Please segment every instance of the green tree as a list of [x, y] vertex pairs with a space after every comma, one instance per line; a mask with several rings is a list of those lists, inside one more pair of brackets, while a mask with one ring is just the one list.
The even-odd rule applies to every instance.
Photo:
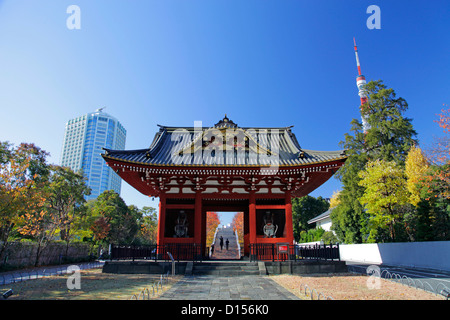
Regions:
[[396, 241], [395, 224], [404, 219], [402, 215], [404, 212], [403, 208], [408, 202], [409, 198], [409, 194], [406, 183], [406, 179], [403, 168], [394, 161], [377, 160], [368, 162], [366, 169], [358, 173], [361, 180], [359, 184], [364, 187], [365, 190], [363, 195], [360, 199], [361, 204], [365, 206], [370, 217], [370, 223], [371, 229], [369, 238], [377, 241], [382, 240], [374, 236], [378, 234], [378, 230], [388, 228], [391, 241]]
[[417, 144], [417, 140], [413, 138], [418, 134], [413, 128], [412, 119], [404, 117], [404, 113], [408, 110], [408, 105], [403, 98], [397, 98], [394, 90], [385, 86], [381, 80], [369, 82], [366, 87], [369, 95], [368, 103], [368, 107], [363, 109], [369, 114], [368, 120], [370, 127], [362, 142], [362, 146], [364, 151], [368, 156], [372, 160], [380, 159], [388, 161], [393, 161], [403, 165], [411, 146]]
[[307, 221], [323, 213], [329, 209], [329, 202], [321, 197], [316, 198], [308, 195], [300, 198], [292, 198], [292, 208], [293, 224], [294, 238], [299, 242], [301, 231], [306, 231], [314, 227], [309, 225], [308, 225]]
[[136, 243], [136, 237], [141, 227], [142, 219], [142, 211], [138, 207], [134, 205], [129, 205], [128, 209], [119, 226], [112, 229], [117, 231], [117, 239], [122, 239], [123, 242], [128, 243]]
[[368, 216], [359, 200], [364, 195], [364, 187], [359, 184], [361, 179], [358, 175], [360, 171], [364, 170], [369, 160], [376, 160], [395, 161], [403, 166], [410, 147], [416, 143], [415, 137], [416, 133], [413, 128], [411, 120], [403, 115], [409, 107], [403, 98], [397, 98], [394, 90], [386, 87], [381, 80], [369, 82], [366, 86], [368, 101], [362, 110], [367, 118], [370, 128], [364, 133], [361, 121], [355, 118], [351, 122], [351, 133], [345, 135], [341, 145], [346, 151], [348, 158], [345, 165], [339, 170], [336, 176], [341, 180], [343, 187], [339, 195], [339, 203], [331, 215], [334, 230], [341, 241], [348, 243], [360, 243], [366, 241], [369, 233]]
[[38, 183], [43, 182], [45, 183], [48, 179], [48, 176], [50, 172], [50, 164], [47, 163], [47, 157], [51, 155], [46, 151], [37, 146], [33, 143], [21, 143], [18, 147], [18, 161], [29, 161], [30, 164], [28, 169], [29, 175], [35, 181]]
[[89, 207], [90, 214], [93, 218], [93, 225], [91, 228], [96, 234], [97, 240], [107, 243], [126, 244], [132, 243], [139, 229], [140, 221], [142, 214], [137, 207], [133, 206], [128, 207], [120, 196], [112, 190], [107, 190], [100, 194], [97, 198]]
[[322, 237], [325, 232], [321, 227], [317, 228], [310, 229], [306, 231], [304, 230], [300, 232], [300, 237], [299, 242], [302, 243], [318, 241], [320, 241]]
[[140, 227], [138, 234], [138, 238], [140, 243], [145, 244], [156, 244], [157, 238], [157, 228], [158, 224], [157, 217], [157, 212], [155, 208], [151, 207], [144, 206], [140, 211], [142, 216]]
[[66, 242], [66, 256], [69, 247], [69, 243], [75, 234], [82, 227], [81, 220], [85, 211], [80, 208], [85, 202], [85, 196], [90, 194], [91, 190], [85, 183], [85, 179], [82, 173], [75, 173], [71, 168], [52, 165], [50, 168], [49, 181], [47, 188], [48, 196], [46, 201], [50, 210], [53, 210], [58, 220], [59, 226], [60, 239]]

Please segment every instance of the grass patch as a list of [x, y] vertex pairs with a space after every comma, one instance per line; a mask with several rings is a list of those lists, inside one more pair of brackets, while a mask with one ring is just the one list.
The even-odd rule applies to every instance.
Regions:
[[[151, 285], [160, 279], [160, 275], [140, 274], [116, 274], [102, 273], [102, 269], [92, 269], [90, 270], [80, 270], [81, 276], [80, 289], [67, 290], [67, 280], [71, 274], [51, 276], [34, 280], [29, 280], [21, 282], [0, 286], [0, 292], [4, 292], [8, 289], [13, 289], [14, 293], [8, 300], [129, 300], [134, 294], [138, 295], [143, 289], [148, 288], [152, 293]], [[163, 290], [158, 293], [160, 294], [168, 289], [183, 276], [170, 277], [168, 283], [163, 285]]]

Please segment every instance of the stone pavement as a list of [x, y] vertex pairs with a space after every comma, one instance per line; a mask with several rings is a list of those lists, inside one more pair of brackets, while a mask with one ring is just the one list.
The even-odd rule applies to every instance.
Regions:
[[272, 280], [267, 276], [257, 276], [253, 275], [243, 276], [216, 276], [206, 275], [204, 276], [186, 276], [175, 284], [158, 299], [167, 300], [299, 300], [299, 298]]

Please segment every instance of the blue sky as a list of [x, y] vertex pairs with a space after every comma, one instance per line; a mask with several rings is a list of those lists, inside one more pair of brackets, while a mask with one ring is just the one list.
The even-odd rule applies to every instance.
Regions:
[[[157, 124], [173, 126], [193, 126], [194, 121], [201, 120], [205, 126], [210, 126], [226, 115], [240, 126], [294, 126], [293, 131], [304, 149], [337, 150], [344, 134], [349, 131], [351, 118], [359, 118], [359, 101], [355, 80], [357, 72], [353, 48], [353, 36], [357, 39], [363, 74], [370, 80], [381, 79], [409, 103], [408, 115], [412, 120], [423, 148], [442, 132], [433, 121], [443, 105], [450, 103], [450, 0], [423, 1], [335, 0], [255, 0], [201, 0], [154, 1], [148, 0], [69, 0], [0, 0], [0, 140], [14, 143], [33, 142], [51, 154], [50, 163], [59, 163], [66, 120], [103, 108], [121, 122], [127, 130], [126, 149], [148, 148], [158, 128]], [[157, 202], [142, 195], [123, 182], [121, 195], [128, 204], [157, 206]], [[81, 30], [69, 30], [66, 26], [67, 6], [77, 4], [81, 11]], [[369, 30], [366, 25], [368, 5], [377, 4], [381, 10], [381, 29]], [[340, 182], [333, 178], [311, 195], [329, 197], [340, 188]]]

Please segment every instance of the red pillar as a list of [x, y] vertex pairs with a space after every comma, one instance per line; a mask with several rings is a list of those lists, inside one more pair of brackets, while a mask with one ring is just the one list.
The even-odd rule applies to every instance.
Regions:
[[286, 232], [286, 237], [289, 244], [293, 244], [294, 239], [293, 234], [293, 230], [292, 209], [291, 196], [290, 192], [286, 192], [285, 197], [285, 210], [286, 224], [285, 228]]
[[158, 227], [157, 240], [157, 244], [160, 245], [164, 244], [164, 233], [165, 229], [166, 203], [166, 197], [164, 193], [163, 192], [160, 196], [159, 208]]
[[249, 204], [249, 240], [250, 244], [254, 244], [257, 242], [256, 239], [256, 198], [255, 193], [254, 191], [250, 191]]
[[201, 244], [202, 242], [202, 195], [200, 191], [197, 191], [195, 197], [195, 201], [194, 226], [194, 243], [197, 244]]

